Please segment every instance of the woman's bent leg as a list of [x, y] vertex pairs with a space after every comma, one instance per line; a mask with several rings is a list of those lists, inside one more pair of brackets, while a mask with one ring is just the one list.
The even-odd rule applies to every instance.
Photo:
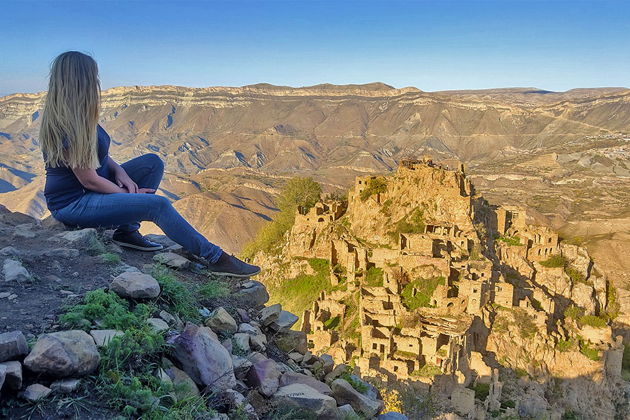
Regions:
[[[133, 181], [141, 188], [149, 188], [157, 190], [162, 179], [164, 170], [164, 164], [160, 157], [152, 153], [139, 156], [120, 165]], [[135, 222], [118, 226], [117, 232], [136, 232], [140, 227], [139, 220]]]
[[86, 193], [83, 197], [64, 208], [53, 212], [53, 216], [64, 223], [84, 227], [95, 227], [112, 228], [124, 224], [134, 223], [140, 221], [151, 221], [157, 224], [167, 236], [188, 251], [205, 259], [214, 264], [222, 254], [221, 248], [211, 243], [192, 227], [176, 210], [167, 198], [151, 194], [129, 194], [125, 193], [113, 194]]

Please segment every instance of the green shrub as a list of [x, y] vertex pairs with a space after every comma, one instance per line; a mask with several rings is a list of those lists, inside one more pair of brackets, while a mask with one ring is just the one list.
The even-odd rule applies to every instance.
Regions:
[[419, 369], [414, 370], [411, 374], [412, 376], [425, 377], [431, 377], [442, 374], [440, 367], [430, 362], [428, 362]]
[[366, 188], [360, 193], [360, 197], [361, 201], [365, 201], [374, 194], [383, 193], [387, 191], [387, 180], [383, 177], [376, 177], [368, 180]]
[[583, 283], [587, 282], [585, 277], [581, 272], [574, 268], [566, 265], [564, 270], [571, 280], [573, 284], [578, 283]]
[[119, 254], [113, 253], [105, 253], [101, 255], [101, 258], [105, 263], [115, 265], [115, 264], [119, 264], [121, 262], [121, 258]]
[[504, 236], [502, 235], [498, 237], [497, 236], [497, 240], [501, 241], [511, 246], [524, 246], [521, 242], [519, 237], [515, 236], [516, 237]]
[[206, 299], [210, 299], [222, 297], [229, 295], [230, 290], [227, 284], [223, 281], [210, 279], [202, 285], [197, 289], [197, 294], [201, 297]]
[[[438, 285], [445, 285], [445, 278], [441, 276], [428, 279], [417, 279], [407, 284], [402, 290], [401, 294], [404, 305], [410, 310], [414, 310], [420, 307], [432, 307], [431, 300], [432, 295]], [[414, 288], [416, 291], [415, 295], [413, 294]]]
[[561, 255], [560, 254], [556, 254], [551, 256], [546, 260], [540, 262], [540, 265], [550, 268], [564, 267], [567, 263], [566, 259]]
[[565, 309], [564, 314], [565, 318], [569, 318], [577, 320], [584, 315], [585, 310], [584, 309], [574, 305], [571, 305]]
[[490, 385], [485, 383], [478, 383], [471, 387], [475, 392], [475, 398], [481, 401], [486, 401], [484, 400], [488, 397], [490, 390]]
[[594, 361], [599, 361], [600, 359], [598, 350], [593, 348], [589, 346], [588, 342], [584, 341], [585, 340], [580, 340], [579, 343], [580, 352], [588, 358]]
[[557, 350], [561, 352], [565, 352], [569, 351], [574, 347], [575, 343], [573, 340], [566, 340], [560, 339], [555, 346]]
[[338, 328], [339, 326], [340, 321], [340, 317], [339, 316], [335, 316], [335, 317], [330, 318], [324, 322], [324, 326], [325, 330], [334, 330]]
[[396, 222], [394, 231], [388, 231], [388, 235], [395, 243], [399, 238], [400, 233], [423, 233], [425, 229], [424, 212], [421, 208], [415, 208], [411, 213], [402, 218]]
[[272, 221], [264, 225], [258, 232], [255, 238], [245, 246], [241, 254], [245, 258], [250, 258], [260, 251], [271, 253], [277, 252], [281, 247], [285, 233], [289, 231], [295, 222], [295, 213], [299, 207], [304, 213], [309, 210], [320, 199], [321, 193], [321, 186], [311, 178], [305, 178], [297, 177], [291, 179], [286, 183], [276, 201], [279, 211], [275, 216]]
[[352, 374], [352, 369], [348, 366], [347, 370], [340, 375], [339, 378], [346, 380], [355, 390], [363, 394], [365, 394], [368, 390], [368, 386], [364, 383], [354, 378]]
[[98, 324], [98, 328], [123, 330], [142, 327], [153, 310], [151, 306], [144, 304], [138, 304], [131, 312], [129, 302], [112, 292], [106, 292], [100, 289], [86, 293], [82, 304], [77, 305], [66, 308], [66, 312], [60, 318], [60, 322], [65, 326], [87, 330]]
[[322, 290], [331, 291], [332, 287], [330, 280], [330, 264], [328, 260], [316, 258], [309, 258], [308, 262], [315, 272], [314, 274], [303, 274], [291, 279], [283, 279], [276, 283], [270, 283], [266, 285], [270, 296], [270, 303], [282, 303], [283, 308], [288, 311], [296, 314], [300, 314], [306, 309], [310, 309], [314, 301], [318, 298]]
[[520, 308], [515, 308], [513, 311], [514, 319], [516, 324], [519, 328], [519, 333], [522, 338], [533, 338], [536, 334], [538, 332], [538, 328], [534, 321], [533, 317], [524, 310]]
[[364, 285], [371, 287], [383, 287], [383, 270], [379, 268], [372, 266], [365, 273], [365, 280]]
[[592, 315], [585, 315], [580, 317], [578, 321], [582, 325], [587, 325], [596, 328], [605, 328], [607, 325], [607, 320], [601, 317]]
[[178, 280], [172, 270], [160, 264], [157, 264], [153, 266], [152, 275], [160, 285], [161, 293], [157, 299], [165, 304], [184, 321], [199, 322], [201, 317], [198, 311], [198, 302], [196, 296], [183, 283]]

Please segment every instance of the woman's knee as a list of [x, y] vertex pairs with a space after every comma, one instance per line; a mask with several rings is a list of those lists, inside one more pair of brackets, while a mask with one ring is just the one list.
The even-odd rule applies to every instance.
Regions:
[[149, 153], [142, 156], [148, 163], [153, 169], [153, 171], [159, 171], [161, 174], [164, 170], [164, 163], [162, 159], [156, 154], [153, 153]]

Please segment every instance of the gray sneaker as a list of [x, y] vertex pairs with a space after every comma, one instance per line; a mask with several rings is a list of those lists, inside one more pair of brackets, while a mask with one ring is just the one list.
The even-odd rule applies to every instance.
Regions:
[[260, 267], [246, 263], [235, 257], [224, 252], [221, 255], [216, 263], [208, 263], [207, 266], [211, 272], [217, 275], [236, 277], [249, 277], [258, 274], [260, 271]]

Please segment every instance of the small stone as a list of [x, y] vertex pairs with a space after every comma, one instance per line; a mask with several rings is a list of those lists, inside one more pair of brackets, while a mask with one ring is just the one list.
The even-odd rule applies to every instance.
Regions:
[[79, 257], [80, 251], [76, 249], [72, 248], [56, 248], [54, 249], [47, 250], [43, 252], [42, 251], [42, 255], [46, 257], [57, 258], [62, 258], [66, 259]]
[[255, 281], [248, 281], [242, 284], [243, 286], [248, 285], [235, 293], [234, 297], [242, 306], [256, 308], [261, 306], [268, 302], [269, 296], [265, 287], [262, 283]]
[[356, 412], [370, 418], [376, 415], [383, 407], [382, 401], [373, 400], [355, 390], [348, 382], [343, 379], [337, 379], [332, 382], [331, 387], [333, 393], [332, 395], [339, 405], [350, 404]]
[[275, 331], [279, 331], [285, 329], [289, 329], [297, 322], [299, 318], [295, 315], [290, 312], [282, 310], [277, 319], [270, 324], [270, 328]]
[[261, 334], [262, 332], [259, 328], [252, 325], [248, 323], [242, 323], [239, 325], [238, 332], [245, 333], [247, 333], [253, 335]]
[[274, 304], [261, 310], [260, 315], [260, 321], [262, 326], [268, 326], [273, 322], [277, 320], [282, 310], [281, 304]]
[[148, 319], [147, 320], [147, 324], [156, 332], [160, 332], [169, 330], [169, 325], [163, 320], [159, 318], [150, 318]]
[[231, 339], [229, 338], [224, 339], [221, 343], [226, 350], [230, 353], [232, 353], [233, 349], [233, 344]]
[[232, 359], [234, 368], [234, 372], [237, 379], [244, 380], [250, 368], [252, 367], [253, 363], [249, 360], [243, 357], [236, 355], [232, 355]]
[[409, 420], [407, 416], [397, 412], [389, 412], [381, 414], [377, 418], [377, 420]]
[[154, 261], [175, 269], [184, 269], [190, 267], [190, 261], [184, 257], [180, 255], [173, 252], [165, 252], [156, 254], [153, 258]]
[[81, 381], [80, 379], [65, 379], [63, 380], [57, 380], [51, 384], [51, 389], [56, 392], [66, 394], [71, 393], [77, 390], [80, 385]]
[[214, 310], [206, 320], [205, 325], [211, 328], [216, 332], [227, 333], [229, 334], [237, 332], [237, 324], [233, 317], [222, 307], [219, 307]]
[[236, 311], [242, 322], [246, 323], [250, 321], [250, 318], [246, 310], [241, 308], [236, 308]]
[[[0, 370], [4, 368], [6, 377], [5, 380], [5, 386], [11, 389], [16, 390], [21, 389], [22, 385], [22, 366], [20, 362], [16, 361], [10, 361], [6, 362], [0, 363]], [[0, 385], [0, 389], [3, 387]]]
[[25, 282], [31, 280], [31, 276], [27, 269], [23, 267], [22, 263], [16, 260], [12, 259], [6, 259], [4, 262], [3, 269], [4, 277], [6, 282]]
[[47, 397], [52, 391], [51, 389], [40, 384], [35, 384], [28, 386], [22, 395], [23, 398], [31, 402], [35, 402]]
[[2, 362], [16, 358], [29, 353], [28, 352], [28, 346], [24, 334], [20, 331], [12, 331], [0, 334], [0, 362]]
[[23, 255], [23, 253], [14, 247], [12, 246], [8, 246], [3, 248], [0, 250], [0, 256], [15, 257], [19, 257]]
[[12, 294], [9, 292], [1, 292], [0, 295], [0, 299], [6, 298]]
[[296, 383], [307, 385], [319, 392], [326, 395], [331, 395], [332, 391], [329, 386], [313, 377], [298, 373], [289, 371], [281, 375], [280, 382], [281, 387], [289, 385]]
[[301, 354], [297, 352], [290, 352], [288, 355], [290, 359], [294, 361], [295, 362], [301, 362], [303, 359], [303, 354]]
[[232, 337], [233, 343], [233, 352], [236, 352], [240, 354], [245, 354], [249, 353], [250, 349], [250, 335], [245, 333], [237, 333]]
[[199, 390], [193, 379], [184, 371], [175, 367], [168, 359], [163, 359], [163, 371], [176, 388], [174, 394], [177, 400], [182, 400], [193, 397], [199, 396]]
[[261, 394], [267, 397], [271, 396], [278, 390], [279, 384], [279, 380], [281, 373], [277, 367], [276, 362], [263, 356], [258, 359], [260, 360], [252, 361], [253, 365], [250, 369], [247, 376], [247, 384], [258, 389]]
[[265, 351], [267, 343], [267, 339], [265, 335], [263, 334], [260, 334], [256, 335], [250, 335], [250, 345], [253, 350], [258, 351]]
[[320, 356], [320, 360], [323, 364], [324, 375], [329, 373], [333, 370], [334, 364], [334, 360], [332, 356], [327, 354], [323, 354], [321, 355]]
[[157, 297], [160, 293], [160, 287], [157, 281], [150, 275], [138, 272], [124, 272], [115, 278], [111, 283], [110, 288], [121, 297], [137, 299], [149, 299]]
[[27, 223], [25, 224], [21, 224], [14, 227], [14, 229], [13, 233], [15, 237], [20, 237], [30, 239], [34, 238], [37, 236], [33, 231], [32, 233], [32, 228], [34, 227], [32, 223]]
[[295, 352], [303, 354], [307, 353], [308, 345], [306, 333], [302, 331], [288, 330], [283, 330], [278, 332], [274, 339], [275, 342], [278, 348], [283, 351], [288, 353], [291, 352]]
[[104, 347], [108, 345], [113, 338], [119, 336], [123, 336], [124, 332], [116, 330], [90, 330], [90, 334], [94, 340], [94, 341], [98, 347]]
[[346, 404], [338, 407], [339, 412], [342, 418], [345, 419], [351, 419], [360, 418], [350, 404]]
[[273, 401], [276, 406], [302, 409], [313, 414], [317, 420], [322, 420], [342, 418], [339, 414], [336, 401], [332, 397], [320, 393], [308, 386], [303, 384], [296, 383], [279, 388], [273, 397]]
[[88, 247], [99, 241], [96, 229], [92, 228], [86, 228], [78, 230], [70, 231], [66, 231], [58, 234], [52, 237], [51, 240], [63, 240], [72, 243], [76, 245], [82, 245], [82, 247]]
[[162, 319], [170, 325], [174, 325], [176, 324], [176, 320], [174, 316], [167, 312], [163, 310], [161, 312], [160, 310], [159, 317]]
[[13, 300], [17, 298], [18, 296], [15, 294], [10, 294], [7, 299], [12, 301]]

